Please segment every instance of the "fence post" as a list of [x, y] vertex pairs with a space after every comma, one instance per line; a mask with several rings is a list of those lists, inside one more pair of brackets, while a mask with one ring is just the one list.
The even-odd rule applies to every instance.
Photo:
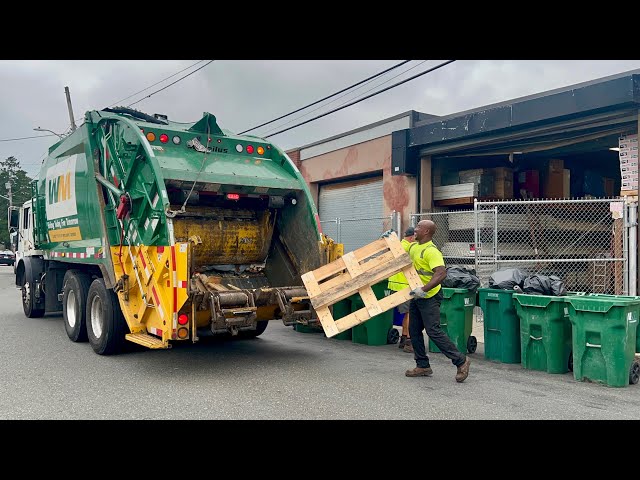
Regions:
[[402, 238], [401, 223], [401, 221], [400, 212], [393, 210], [391, 214], [391, 228], [395, 230], [397, 233], [399, 238]]
[[478, 215], [477, 198], [474, 198], [474, 215], [475, 219], [474, 240], [475, 266], [476, 272], [479, 272], [478, 258], [479, 240], [479, 230], [478, 228], [479, 224], [478, 219]]
[[498, 252], [498, 208], [496, 205], [493, 210], [494, 210], [494, 261], [497, 269], [499, 253]]
[[[627, 247], [627, 251], [628, 267], [627, 271], [628, 283], [628, 290], [627, 295], [635, 296], [637, 291], [637, 237], [636, 233], [637, 223], [637, 213], [638, 203], [630, 203], [628, 206], [629, 210], [628, 223], [628, 233], [629, 239]], [[626, 212], [626, 207], [624, 211]]]

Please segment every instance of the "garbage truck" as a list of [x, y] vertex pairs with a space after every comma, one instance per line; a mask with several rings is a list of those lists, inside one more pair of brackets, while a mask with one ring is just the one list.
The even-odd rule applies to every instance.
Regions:
[[9, 226], [22, 250], [16, 265], [16, 285], [20, 288], [24, 314], [30, 318], [61, 311], [65, 329], [71, 342], [87, 341], [98, 355], [120, 353], [128, 341], [153, 349], [168, 349], [176, 342], [196, 342], [203, 336], [225, 335], [230, 338], [253, 338], [263, 333], [271, 320], [281, 320], [285, 325], [312, 324], [318, 321], [300, 277], [340, 256], [340, 246], [322, 234], [316, 208], [304, 179], [287, 154], [275, 144], [255, 136], [241, 136], [220, 128], [214, 115], [207, 112], [193, 124], [178, 123], [161, 114], [150, 114], [121, 106], [86, 112], [82, 125], [50, 147], [32, 187], [32, 197], [22, 207], [9, 209]]

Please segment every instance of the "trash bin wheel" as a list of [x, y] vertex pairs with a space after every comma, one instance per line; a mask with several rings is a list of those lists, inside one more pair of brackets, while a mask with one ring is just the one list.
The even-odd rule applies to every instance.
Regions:
[[394, 344], [398, 343], [400, 335], [397, 329], [396, 329], [392, 327], [388, 332], [387, 341], [388, 344]]
[[477, 340], [475, 336], [469, 336], [467, 343], [467, 349], [468, 353], [475, 353], [477, 348]]
[[571, 372], [573, 372], [573, 353], [571, 350], [568, 360], [568, 370]]
[[634, 360], [631, 366], [629, 377], [629, 383], [632, 384], [637, 384], [640, 378], [640, 363], [638, 360]]

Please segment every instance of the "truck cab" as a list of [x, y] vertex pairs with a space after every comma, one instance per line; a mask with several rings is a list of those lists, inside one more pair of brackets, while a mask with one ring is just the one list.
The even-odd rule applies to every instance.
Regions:
[[[8, 216], [9, 222], [9, 229], [12, 248], [15, 254], [14, 273], [18, 272], [23, 264], [25, 255], [28, 256], [34, 254], [32, 200], [27, 200], [21, 207], [10, 207]], [[16, 278], [16, 285], [18, 283]]]

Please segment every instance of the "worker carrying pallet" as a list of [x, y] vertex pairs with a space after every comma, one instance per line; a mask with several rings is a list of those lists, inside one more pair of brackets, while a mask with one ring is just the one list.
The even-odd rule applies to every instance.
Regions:
[[466, 355], [460, 352], [440, 326], [440, 306], [442, 299], [441, 284], [447, 275], [442, 254], [435, 245], [432, 240], [436, 230], [435, 222], [428, 220], [421, 220], [415, 228], [415, 242], [403, 246], [408, 253], [418, 274], [424, 285], [411, 290], [412, 298], [409, 309], [409, 329], [416, 367], [404, 373], [408, 377], [431, 376], [433, 373], [426, 350], [422, 331], [426, 330], [428, 336], [448, 359], [458, 368], [455, 378], [457, 382], [462, 382], [468, 377], [470, 361]]

